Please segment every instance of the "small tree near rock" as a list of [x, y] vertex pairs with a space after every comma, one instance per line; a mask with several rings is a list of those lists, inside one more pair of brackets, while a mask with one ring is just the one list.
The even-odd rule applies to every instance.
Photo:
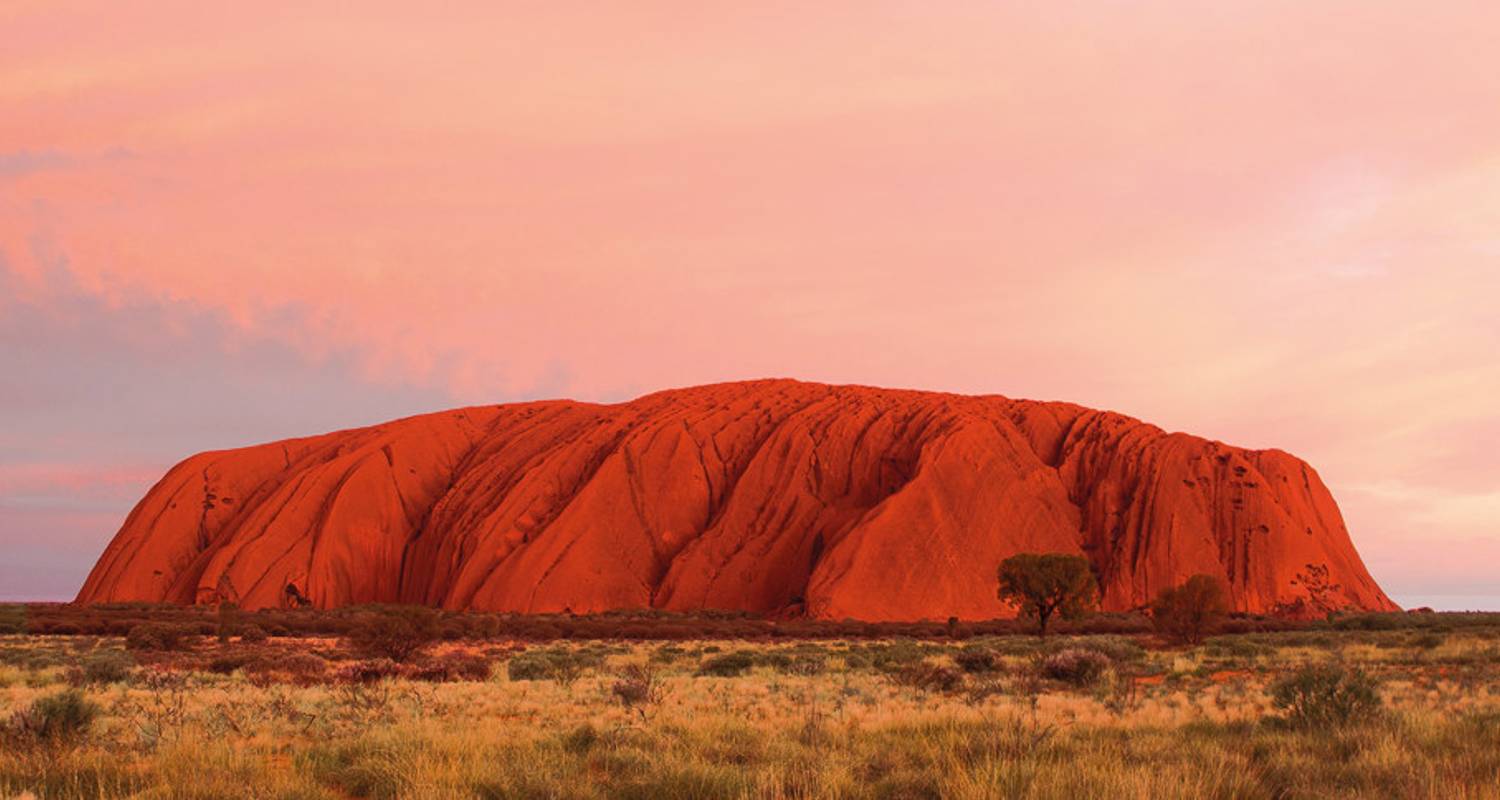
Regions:
[[998, 570], [999, 586], [998, 595], [1001, 600], [1019, 605], [1022, 615], [1037, 619], [1039, 637], [1044, 637], [1050, 620], [1055, 614], [1067, 619], [1078, 617], [1095, 606], [1098, 595], [1097, 583], [1085, 557], [1072, 555], [1023, 553], [1004, 560]]
[[431, 609], [418, 606], [390, 606], [379, 608], [364, 615], [350, 631], [348, 638], [355, 647], [368, 654], [387, 658], [398, 663], [406, 661], [426, 649], [439, 635], [438, 615]]
[[1152, 604], [1152, 620], [1157, 630], [1168, 639], [1179, 643], [1197, 645], [1215, 629], [1229, 611], [1229, 601], [1222, 580], [1206, 574], [1199, 574], [1189, 578], [1180, 585], [1162, 590]]

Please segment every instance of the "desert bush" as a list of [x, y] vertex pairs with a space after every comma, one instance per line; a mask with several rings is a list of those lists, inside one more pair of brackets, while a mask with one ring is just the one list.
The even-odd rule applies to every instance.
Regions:
[[686, 653], [686, 650], [682, 646], [668, 644], [657, 647], [650, 655], [650, 660], [654, 662], [664, 664], [673, 662]]
[[583, 675], [588, 669], [599, 666], [603, 660], [601, 655], [560, 649], [549, 651], [539, 651], [525, 652], [512, 658], [506, 666], [510, 680], [553, 680], [564, 686], [570, 685]]
[[739, 650], [711, 656], [703, 660], [698, 667], [696, 673], [701, 676], [732, 677], [738, 677], [749, 671], [756, 664], [756, 658], [754, 653], [744, 650]]
[[491, 663], [486, 657], [461, 654], [451, 654], [444, 657], [413, 665], [403, 665], [402, 674], [411, 680], [438, 683], [464, 681], [487, 681], [491, 674]]
[[774, 667], [780, 673], [789, 675], [808, 676], [820, 675], [828, 670], [828, 658], [820, 653], [794, 653], [779, 661]]
[[22, 634], [28, 632], [28, 620], [29, 614], [27, 606], [19, 604], [0, 604], [0, 635]]
[[445, 663], [441, 661], [427, 661], [422, 663], [401, 665], [400, 675], [408, 680], [431, 683], [446, 683], [456, 680], [452, 669]]
[[1112, 662], [1134, 662], [1144, 660], [1146, 653], [1145, 649], [1134, 641], [1120, 636], [1090, 636], [1055, 642], [1043, 651], [1049, 655], [1069, 649], [1080, 649], [1093, 651], [1102, 655]]
[[1241, 659], [1253, 659], [1276, 653], [1274, 647], [1238, 636], [1220, 636], [1209, 640], [1204, 651], [1209, 655], [1222, 658]]
[[87, 734], [100, 712], [99, 706], [89, 701], [79, 689], [69, 689], [64, 691], [37, 699], [28, 706], [12, 714], [4, 728], [4, 739], [15, 747], [36, 746], [69, 746], [75, 744]]
[[659, 705], [665, 693], [665, 688], [654, 665], [647, 663], [632, 663], [622, 667], [610, 689], [611, 695], [627, 709], [637, 712], [644, 720], [655, 707]]
[[959, 691], [964, 685], [964, 675], [959, 669], [944, 664], [932, 662], [921, 662], [906, 666], [892, 677], [898, 684], [929, 692], [940, 693], [949, 693]]
[[1144, 614], [1136, 612], [1102, 612], [1094, 611], [1083, 616], [1072, 619], [1063, 619], [1058, 626], [1059, 632], [1081, 635], [1125, 635], [1146, 634], [1153, 631], [1153, 625], [1150, 619]]
[[111, 684], [123, 681], [129, 677], [130, 671], [135, 665], [135, 660], [128, 652], [117, 650], [100, 650], [87, 655], [78, 666], [69, 670], [68, 681], [74, 686]]
[[242, 643], [249, 644], [258, 644], [266, 642], [270, 635], [262, 627], [252, 624], [248, 624], [238, 628], [238, 635]]
[[561, 736], [561, 745], [566, 752], [576, 755], [586, 754], [596, 746], [603, 738], [599, 732], [591, 723], [586, 722], [580, 724]]
[[561, 656], [551, 659], [549, 677], [560, 686], [569, 687], [585, 674], [591, 662], [581, 658], [569, 656]]
[[493, 666], [489, 658], [477, 655], [459, 654], [453, 654], [445, 657], [442, 661], [451, 676], [451, 680], [481, 682], [489, 680], [493, 671]]
[[389, 659], [377, 659], [347, 664], [337, 670], [333, 675], [335, 682], [342, 684], [371, 684], [400, 676], [402, 672], [400, 665]]
[[126, 637], [126, 647], [133, 650], [152, 651], [168, 651], [182, 649], [185, 638], [196, 633], [196, 627], [178, 623], [146, 622], [131, 627]]
[[1094, 685], [1105, 673], [1111, 665], [1109, 657], [1095, 650], [1079, 647], [1069, 647], [1045, 657], [1040, 663], [1041, 673], [1049, 678], [1080, 687]]
[[1206, 635], [1214, 630], [1229, 611], [1228, 597], [1221, 579], [1200, 573], [1189, 578], [1181, 585], [1164, 589], [1158, 594], [1152, 605], [1152, 620], [1158, 632], [1172, 642], [1195, 645], [1201, 643]]
[[239, 626], [238, 622], [241, 614], [237, 604], [232, 602], [221, 602], [216, 610], [215, 635], [220, 643], [227, 643]]
[[1413, 647], [1424, 650], [1432, 650], [1442, 645], [1446, 638], [1443, 634], [1432, 632], [1427, 632], [1416, 635], [1412, 638], [1410, 643]]
[[846, 663], [852, 668], [872, 668], [877, 671], [889, 674], [897, 673], [909, 666], [922, 661], [936, 650], [929, 645], [924, 645], [908, 639], [898, 639], [890, 642], [861, 645], [846, 655]]
[[1367, 631], [1396, 630], [1421, 625], [1423, 621], [1420, 616], [1415, 617], [1400, 613], [1369, 612], [1369, 613], [1344, 614], [1330, 613], [1327, 622], [1329, 627], [1336, 630], [1362, 630]]
[[438, 615], [431, 609], [418, 606], [389, 606], [366, 612], [348, 634], [349, 642], [366, 654], [387, 658], [398, 663], [408, 660], [425, 649], [440, 635]]
[[226, 675], [231, 674], [237, 670], [243, 668], [257, 660], [258, 655], [248, 652], [238, 652], [236, 653], [226, 653], [214, 656], [206, 666], [207, 670], [212, 673]]
[[955, 653], [953, 658], [958, 667], [967, 673], [978, 674], [993, 673], [1003, 669], [1004, 659], [994, 650], [986, 647], [972, 646], [967, 646]]
[[758, 653], [753, 661], [755, 665], [767, 666], [782, 674], [809, 676], [821, 674], [827, 669], [827, 656], [820, 650], [796, 648], [792, 649], [776, 649]]
[[323, 680], [327, 672], [328, 664], [326, 660], [316, 654], [304, 652], [294, 652], [258, 657], [242, 665], [247, 678], [254, 684], [263, 685], [279, 682], [291, 683], [303, 686], [313, 685]]
[[507, 665], [507, 674], [510, 680], [514, 681], [535, 680], [544, 680], [550, 677], [551, 664], [550, 660], [541, 654], [524, 653], [510, 659]]
[[1309, 665], [1281, 678], [1271, 685], [1272, 705], [1283, 712], [1283, 721], [1295, 727], [1325, 727], [1346, 725], [1372, 719], [1380, 713], [1381, 703], [1377, 682], [1361, 670], [1333, 665]]

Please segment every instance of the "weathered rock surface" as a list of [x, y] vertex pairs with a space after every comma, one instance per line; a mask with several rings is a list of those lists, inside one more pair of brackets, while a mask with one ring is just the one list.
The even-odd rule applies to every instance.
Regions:
[[661, 392], [616, 406], [559, 401], [467, 408], [319, 436], [193, 456], [172, 469], [137, 505], [82, 587], [78, 601], [236, 602], [250, 608], [305, 602], [321, 607], [377, 601], [518, 612], [592, 612], [616, 608], [716, 609], [874, 620], [992, 618], [1012, 613], [995, 598], [996, 566], [1018, 551], [1086, 553], [1099, 578], [1106, 610], [1143, 606], [1159, 590], [1200, 572], [1224, 577], [1237, 610], [1314, 616], [1335, 609], [1394, 609], [1360, 562], [1333, 498], [1310, 466], [1280, 450], [1250, 451], [1160, 429], [1127, 417], [1065, 404], [767, 380]]

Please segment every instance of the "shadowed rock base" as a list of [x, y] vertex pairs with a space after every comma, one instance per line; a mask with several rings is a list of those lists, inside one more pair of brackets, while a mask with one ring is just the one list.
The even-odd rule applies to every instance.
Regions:
[[1159, 590], [1200, 572], [1224, 577], [1237, 610], [1311, 616], [1337, 609], [1394, 610], [1355, 552], [1335, 502], [1312, 468], [1284, 452], [1243, 450], [1070, 404], [767, 380], [666, 391], [614, 406], [557, 401], [466, 408], [319, 436], [193, 456], [172, 469], [137, 505], [82, 587], [78, 601], [236, 602], [247, 608], [308, 604], [322, 608], [366, 602], [420, 603], [455, 609], [583, 613], [622, 608], [717, 609], [866, 620], [977, 619], [1012, 615], [995, 597], [996, 565], [1015, 552], [1079, 552], [1091, 558], [1108, 611], [1141, 607]]

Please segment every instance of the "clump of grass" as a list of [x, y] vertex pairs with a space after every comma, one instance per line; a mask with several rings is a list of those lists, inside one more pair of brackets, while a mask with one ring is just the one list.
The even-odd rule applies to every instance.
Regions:
[[273, 683], [291, 683], [306, 686], [323, 681], [328, 670], [328, 662], [319, 655], [309, 652], [291, 652], [278, 654], [267, 654], [253, 659], [241, 667], [252, 683], [263, 686]]
[[953, 693], [963, 688], [965, 684], [965, 675], [959, 669], [940, 663], [923, 661], [908, 666], [892, 676], [896, 683], [928, 692], [941, 693]]
[[[1304, 634], [1262, 633], [1218, 637], [1201, 649], [1139, 652], [1124, 637], [1066, 636], [1055, 642], [980, 634], [963, 643], [863, 639], [798, 643], [728, 639], [664, 645], [613, 641], [521, 648], [510, 642], [453, 649], [522, 662], [562, 660], [609, 672], [582, 692], [431, 678], [454, 673], [441, 654], [407, 662], [346, 662], [334, 642], [201, 648], [145, 654], [124, 687], [82, 683], [81, 696], [99, 706], [97, 718], [67, 746], [0, 744], [0, 797], [327, 798], [549, 797], [554, 798], [715, 797], [1321, 797], [1326, 796], [1491, 797], [1500, 767], [1500, 691], [1493, 687], [1495, 640], [1478, 627], [1447, 631], [1439, 652], [1422, 651], [1417, 631], [1315, 630], [1340, 650], [1344, 665], [1384, 679], [1376, 714], [1351, 713], [1349, 723], [1290, 722], [1295, 707], [1319, 708], [1318, 700], [1276, 706], [1268, 664], [1286, 665], [1288, 686], [1302, 664], [1328, 663], [1328, 653], [1308, 650]], [[57, 689], [43, 687], [117, 643], [76, 636], [0, 640], [1, 723]], [[310, 685], [202, 673], [220, 658], [280, 659], [312, 652], [330, 653], [329, 675]], [[1084, 692], [1041, 674], [1043, 659], [1070, 649], [1118, 653], [1098, 683]], [[926, 664], [952, 674], [956, 691], [935, 680], [917, 692], [900, 685], [901, 670], [872, 673], [875, 655], [884, 663]], [[710, 681], [677, 676], [707, 660], [743, 652], [753, 669]], [[1031, 668], [967, 673], [964, 653], [987, 649]], [[835, 670], [788, 680], [788, 669], [802, 657], [831, 659]], [[337, 682], [338, 666], [380, 664], [373, 682]], [[653, 703], [629, 666], [657, 671], [664, 698]], [[1322, 697], [1310, 680], [1292, 696]], [[865, 668], [836, 668], [849, 657], [868, 659]], [[1299, 714], [1308, 720], [1343, 719], [1344, 713]], [[280, 619], [293, 630], [303, 623], [288, 613]]]
[[1274, 707], [1283, 712], [1283, 720], [1292, 727], [1310, 728], [1343, 726], [1371, 719], [1379, 715], [1382, 707], [1377, 682], [1361, 670], [1334, 665], [1308, 665], [1278, 680], [1270, 687]]
[[417, 606], [380, 606], [372, 608], [361, 615], [357, 623], [348, 633], [348, 639], [353, 646], [365, 654], [389, 659], [398, 663], [406, 661], [421, 653], [441, 635], [440, 621], [436, 612], [429, 608]]
[[661, 702], [665, 695], [666, 689], [655, 666], [648, 662], [626, 664], [619, 672], [617, 679], [611, 686], [611, 695], [625, 707], [639, 714], [642, 720], [648, 719], [650, 714]]
[[776, 650], [763, 654], [760, 658], [756, 659], [757, 663], [769, 666], [779, 673], [790, 675], [812, 676], [821, 674], [828, 669], [828, 660], [825, 654], [820, 651], [798, 651]]
[[1435, 649], [1439, 647], [1446, 641], [1446, 637], [1442, 633], [1428, 632], [1417, 634], [1410, 641], [1411, 646], [1425, 651]]
[[13, 635], [27, 633], [28, 607], [21, 604], [0, 604], [0, 635]]
[[1094, 649], [1075, 647], [1069, 647], [1044, 658], [1040, 664], [1040, 670], [1046, 677], [1079, 687], [1093, 686], [1102, 678], [1110, 667], [1112, 662], [1108, 656]]
[[94, 652], [85, 657], [79, 665], [68, 671], [68, 682], [74, 686], [95, 685], [104, 685], [122, 682], [129, 678], [130, 674], [136, 663], [134, 658], [125, 651], [109, 649]]
[[559, 648], [549, 651], [527, 651], [513, 657], [507, 665], [508, 677], [513, 681], [551, 680], [562, 686], [570, 686], [588, 671], [601, 665], [604, 657], [597, 653], [588, 653]]
[[151, 651], [171, 651], [180, 649], [184, 646], [186, 638], [196, 633], [195, 629], [184, 624], [161, 622], [145, 622], [130, 628], [126, 638], [126, 647], [134, 650]]
[[13, 713], [3, 728], [3, 740], [17, 747], [69, 747], [77, 744], [90, 730], [100, 712], [99, 706], [87, 699], [83, 692], [77, 689], [70, 689], [34, 700], [30, 705]]
[[959, 650], [953, 657], [954, 661], [960, 669], [967, 673], [974, 674], [986, 674], [1001, 671], [1004, 667], [1004, 659], [999, 653], [989, 647], [969, 645]]
[[713, 655], [701, 661], [696, 671], [699, 676], [736, 677], [743, 675], [755, 666], [756, 662], [755, 654], [746, 650], [737, 650], [732, 652]]

